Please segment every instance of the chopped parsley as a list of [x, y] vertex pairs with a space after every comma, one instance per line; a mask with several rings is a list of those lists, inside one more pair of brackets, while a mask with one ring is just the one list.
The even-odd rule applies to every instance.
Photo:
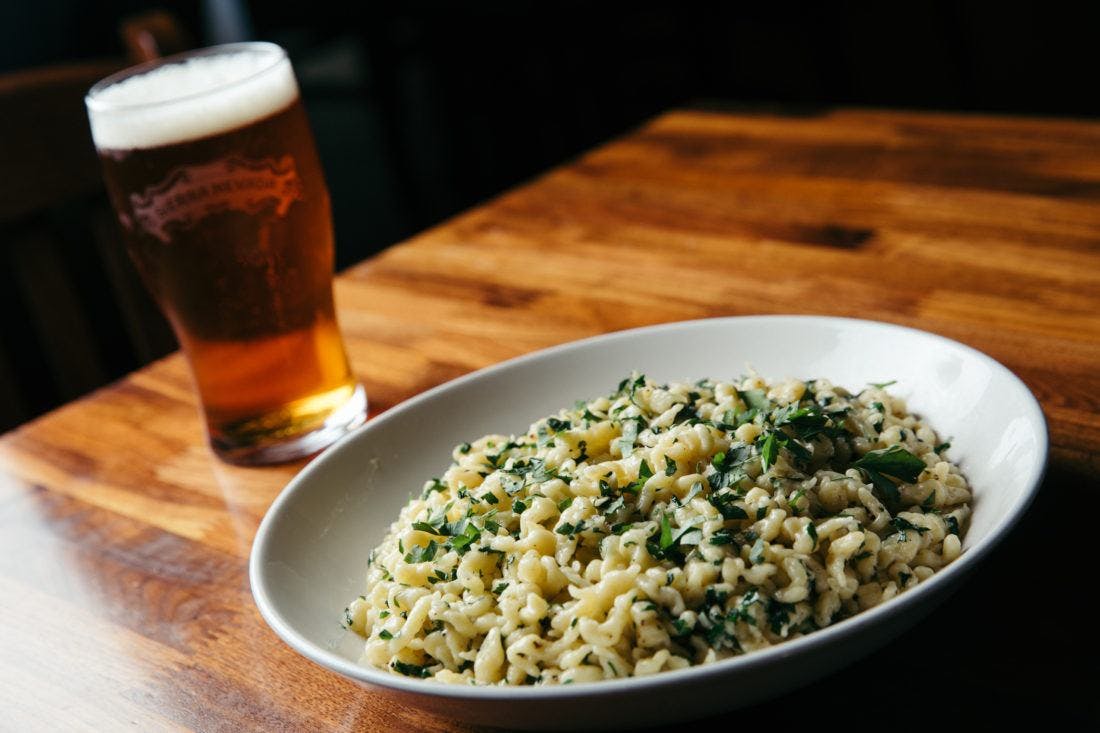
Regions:
[[709, 544], [717, 546], [726, 545], [733, 543], [733, 537], [728, 530], [717, 530], [712, 534], [709, 540]]
[[422, 499], [427, 499], [432, 493], [439, 492], [444, 492], [447, 490], [447, 486], [438, 478], [431, 478], [426, 484], [421, 496]]
[[570, 421], [566, 420], [562, 420], [552, 417], [546, 418], [546, 423], [549, 428], [556, 433], [570, 429], [572, 426]]
[[782, 634], [785, 628], [790, 623], [790, 615], [795, 609], [794, 604], [783, 603], [772, 598], [768, 600], [765, 611], [767, 618], [769, 627], [774, 634]]
[[710, 461], [714, 471], [707, 479], [712, 491], [716, 492], [733, 485], [747, 477], [744, 466], [750, 456], [750, 448], [746, 445], [732, 446], [726, 451], [717, 453]]
[[699, 538], [688, 536], [696, 532], [702, 533], [701, 527], [693, 526], [685, 528], [678, 534], [673, 534], [668, 512], [664, 512], [661, 517], [660, 525], [656, 540], [650, 539], [646, 542], [647, 549], [655, 559], [672, 559], [678, 561], [683, 561], [683, 553], [681, 545], [698, 544]]
[[957, 518], [952, 515], [948, 515], [945, 519], [948, 534], [953, 534], [961, 537], [960, 527]]
[[771, 410], [772, 403], [767, 399], [765, 391], [761, 389], [753, 389], [751, 390], [737, 390], [737, 394], [748, 407], [763, 411]]
[[391, 664], [392, 668], [401, 674], [412, 677], [424, 679], [430, 676], [429, 667], [432, 665], [420, 665], [405, 663], [395, 659]]
[[778, 455], [779, 443], [774, 432], [768, 432], [761, 444], [760, 453], [763, 465], [763, 468], [766, 472], [776, 462]]
[[640, 492], [647, 480], [653, 476], [654, 472], [645, 459], [640, 462], [638, 479], [622, 489], [625, 492], [636, 494]]
[[679, 618], [675, 618], [672, 622], [675, 637], [685, 637], [692, 633], [695, 628], [695, 623], [686, 621], [686, 620]]
[[756, 589], [750, 589], [742, 598], [736, 608], [731, 611], [727, 617], [727, 620], [734, 623], [741, 621], [755, 625], [756, 621], [754, 617], [750, 612], [751, 606], [761, 602], [761, 600]]
[[722, 492], [720, 493], [712, 493], [708, 498], [710, 503], [719, 511], [723, 518], [728, 520], [735, 519], [747, 519], [748, 515], [744, 509], [733, 502], [739, 498], [731, 492]]
[[579, 522], [575, 524], [564, 522], [555, 529], [556, 533], [566, 536], [572, 536], [579, 531], [580, 531], [583, 526], [583, 522]]
[[803, 440], [808, 440], [822, 432], [830, 423], [830, 417], [824, 413], [818, 405], [812, 403], [805, 407], [792, 404], [774, 413], [773, 421], [776, 427], [788, 426], [793, 430], [797, 437]]
[[934, 487], [925, 499], [921, 503], [921, 507], [924, 509], [931, 509], [935, 504], [937, 493]]
[[928, 528], [915, 525], [900, 516], [895, 516], [890, 523], [899, 535], [902, 542], [907, 540], [906, 531], [914, 531], [922, 535], [930, 530]]
[[435, 557], [438, 545], [433, 539], [426, 545], [420, 545], [416, 546], [408, 553], [404, 555], [405, 562], [412, 564], [420, 563], [430, 561]]
[[888, 507], [896, 508], [900, 504], [901, 498], [895, 478], [908, 483], [914, 483], [926, 467], [924, 461], [899, 445], [893, 445], [888, 448], [870, 451], [851, 465], [865, 472], [875, 488], [879, 490]]

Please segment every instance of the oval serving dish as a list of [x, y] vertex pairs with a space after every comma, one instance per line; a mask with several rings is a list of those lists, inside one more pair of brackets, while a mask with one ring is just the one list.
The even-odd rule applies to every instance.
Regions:
[[[831, 317], [759, 316], [683, 322], [619, 332], [551, 348], [484, 369], [425, 392], [373, 420], [326, 451], [290, 482], [271, 506], [256, 535], [250, 560], [251, 589], [263, 617], [286, 643], [314, 662], [406, 704], [466, 722], [527, 729], [605, 729], [634, 727], [703, 716], [775, 696], [838, 669], [895, 637], [936, 606], [1001, 540], [1026, 510], [1040, 484], [1047, 456], [1047, 431], [1040, 407], [1025, 385], [1004, 366], [970, 347], [933, 334], [889, 324]], [[453, 446], [488, 433], [524, 433], [533, 421], [573, 402], [609, 392], [634, 369], [660, 382], [734, 377], [750, 367], [770, 378], [823, 378], [856, 390], [867, 383], [897, 380], [891, 391], [953, 444], [951, 455], [974, 489], [973, 516], [958, 560], [893, 600], [801, 638], [717, 663], [643, 677], [562, 686], [486, 687], [451, 685], [409, 678], [358, 664], [364, 640], [340, 625], [346, 603], [364, 591], [367, 558], [413, 493], [449, 464]]]

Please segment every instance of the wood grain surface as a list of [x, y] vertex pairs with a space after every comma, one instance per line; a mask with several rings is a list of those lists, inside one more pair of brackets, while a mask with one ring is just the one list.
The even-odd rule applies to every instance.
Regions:
[[[353, 364], [364, 382], [375, 414], [450, 378], [538, 348], [632, 326], [712, 316], [767, 313], [818, 313], [877, 319], [931, 330], [979, 348], [1015, 371], [1038, 396], [1049, 422], [1053, 451], [1048, 476], [1036, 504], [1002, 548], [950, 601], [889, 647], [849, 668], [786, 697], [698, 724], [717, 728], [814, 726], [828, 713], [899, 725], [925, 704], [942, 723], [1009, 723], [1026, 714], [1075, 725], [1097, 722], [1098, 641], [1085, 598], [1094, 563], [1100, 442], [1100, 123], [850, 110], [795, 117], [692, 111], [673, 112], [565, 166], [358, 265], [337, 278], [337, 303]], [[185, 363], [175, 355], [0, 438], [0, 730], [470, 730], [365, 691], [297, 656], [266, 627], [250, 599], [246, 568], [251, 539], [268, 505], [301, 464], [265, 469], [230, 468], [207, 451]]]

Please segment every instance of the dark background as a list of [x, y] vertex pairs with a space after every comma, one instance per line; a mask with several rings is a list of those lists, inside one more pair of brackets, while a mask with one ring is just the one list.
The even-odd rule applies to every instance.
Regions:
[[[287, 47], [295, 64], [332, 192], [339, 268], [349, 264], [624, 132], [669, 107], [694, 103], [805, 114], [826, 106], [851, 105], [1094, 117], [1100, 110], [1100, 95], [1096, 94], [1098, 5], [1075, 7], [1038, 2], [816, 3], [632, 3], [536, 2], [270, 3], [212, 0], [177, 2], [43, 0], [0, 6], [0, 73], [97, 58], [125, 58], [118, 28], [122, 19], [155, 7], [171, 11], [199, 45], [250, 38], [275, 41]], [[80, 233], [67, 216], [65, 244], [50, 259], [72, 279], [88, 312], [97, 369], [93, 378], [62, 378], [49, 360], [34, 356], [58, 338], [30, 308], [0, 294], [0, 395], [15, 395], [20, 404], [0, 412], [2, 430], [173, 348], [162, 322], [152, 315], [148, 342], [135, 347], [134, 337], [111, 329], [118, 309], [95, 295], [98, 264], [80, 259]], [[0, 273], [0, 290], [33, 290], [35, 283], [5, 282]], [[2, 139], [0, 162], [6, 146], [19, 146], [20, 140]]]

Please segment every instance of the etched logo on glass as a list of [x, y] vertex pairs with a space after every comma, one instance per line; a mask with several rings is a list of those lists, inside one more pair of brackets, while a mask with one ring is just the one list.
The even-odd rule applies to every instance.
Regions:
[[143, 193], [129, 196], [134, 219], [121, 218], [123, 225], [130, 229], [135, 225], [165, 243], [170, 243], [172, 227], [190, 228], [212, 214], [236, 210], [253, 216], [265, 213], [280, 218], [285, 217], [293, 201], [302, 200], [302, 187], [293, 156], [285, 155], [278, 159], [250, 160], [238, 157], [226, 158], [200, 165], [183, 166], [173, 171], [163, 182], [145, 189]]

